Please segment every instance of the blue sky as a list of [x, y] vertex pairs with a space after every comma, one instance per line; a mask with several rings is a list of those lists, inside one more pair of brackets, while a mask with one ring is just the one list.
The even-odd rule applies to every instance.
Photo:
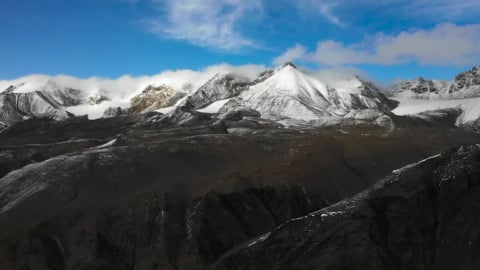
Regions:
[[311, 69], [352, 70], [384, 82], [421, 76], [450, 80], [456, 73], [480, 64], [480, 1], [422, 0], [413, 1], [397, 0], [262, 0], [8, 0], [1, 0], [0, 5], [0, 79], [10, 79], [30, 74], [67, 74], [79, 77], [96, 76], [114, 78], [125, 74], [140, 75], [152, 75], [164, 70], [187, 69], [197, 70], [220, 63], [235, 65], [253, 64], [271, 66], [291, 61]]

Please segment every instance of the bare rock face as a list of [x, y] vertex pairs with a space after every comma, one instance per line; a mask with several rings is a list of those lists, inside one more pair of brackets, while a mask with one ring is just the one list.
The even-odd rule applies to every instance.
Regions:
[[138, 95], [132, 98], [130, 102], [131, 104], [131, 113], [144, 113], [154, 111], [166, 107], [172, 106], [186, 94], [182, 92], [178, 92], [171, 88], [165, 85], [160, 86], [156, 87], [150, 85]]

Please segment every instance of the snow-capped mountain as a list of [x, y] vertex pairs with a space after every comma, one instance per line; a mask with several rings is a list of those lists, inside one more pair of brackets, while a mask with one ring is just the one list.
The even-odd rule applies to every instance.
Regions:
[[344, 112], [348, 112], [352, 110], [360, 110], [371, 109], [378, 110], [382, 112], [388, 112], [397, 106], [398, 103], [388, 98], [373, 84], [367, 81], [362, 80], [359, 76], [354, 76], [343, 80], [339, 80], [330, 86], [336, 91], [330, 91], [330, 100]]
[[412, 115], [427, 111], [444, 110], [442, 109], [456, 108], [462, 111], [457, 120], [457, 125], [470, 127], [471, 125], [477, 126], [480, 118], [480, 67], [475, 67], [470, 70], [457, 75], [454, 80], [449, 82], [432, 80], [428, 80], [421, 78], [414, 80], [407, 81], [394, 85], [391, 91], [391, 98], [398, 101], [399, 105], [393, 112], [399, 115]]
[[23, 93], [10, 93], [0, 94], [0, 129], [11, 125], [20, 121], [32, 118], [50, 118], [56, 120], [63, 120], [74, 115], [62, 109], [61, 105], [55, 100], [39, 91]]
[[187, 97], [181, 105], [193, 109], [198, 109], [203, 108], [215, 102], [237, 96], [244, 91], [248, 89], [252, 82], [246, 78], [231, 73], [229, 74], [217, 74], [211, 79], [203, 85], [196, 91]]
[[448, 93], [452, 96], [456, 96], [464, 98], [473, 97], [480, 97], [480, 66], [476, 66], [478, 67], [473, 67], [470, 71], [466, 71], [461, 73], [457, 75], [452, 83], [448, 89]]
[[327, 117], [346, 117], [351, 111], [362, 110], [377, 110], [381, 112], [388, 112], [395, 106], [395, 102], [388, 99], [375, 88], [372, 84], [364, 82], [357, 77], [353, 77], [338, 83], [335, 89], [299, 70], [293, 64], [287, 64], [274, 72], [264, 73], [262, 78], [257, 79], [257, 83], [253, 85], [225, 104], [220, 110], [227, 111], [235, 107], [246, 107], [254, 109], [260, 112], [262, 118], [273, 120], [289, 119], [307, 121], [312, 121]]
[[320, 117], [331, 116], [329, 109], [332, 105], [328, 98], [328, 87], [320, 81], [311, 78], [300, 72], [294, 67], [290, 65], [286, 65], [269, 78], [264, 81], [250, 87], [239, 95], [237, 100], [242, 106], [251, 108], [260, 112], [263, 118], [277, 120], [288, 118], [293, 118], [305, 120], [312, 120]]
[[[156, 111], [166, 114], [164, 118], [170, 123], [175, 123], [183, 125], [203, 118], [198, 113], [206, 113], [216, 115], [221, 118], [226, 114], [248, 112], [252, 115], [259, 115], [259, 119], [286, 126], [324, 126], [340, 124], [348, 119], [371, 122], [387, 114], [396, 106], [396, 102], [388, 99], [372, 84], [355, 77], [348, 78], [335, 84], [335, 88], [328, 86], [313, 76], [299, 70], [290, 62], [278, 68], [261, 73], [257, 78], [252, 80], [233, 74], [218, 74], [198, 89], [173, 106]], [[156, 121], [160, 121], [157, 116]]]
[[465, 98], [480, 97], [480, 67], [475, 67], [470, 70], [463, 72], [457, 75], [453, 81], [449, 81], [431, 80], [420, 77], [414, 80], [408, 80], [395, 84], [390, 90], [391, 96], [398, 98], [425, 99], [446, 99]]
[[437, 99], [445, 96], [449, 83], [444, 81], [434, 80], [427, 80], [422, 77], [413, 80], [409, 80], [403, 81], [394, 85], [391, 90], [391, 95], [395, 97], [409, 98], [428, 99]]
[[0, 94], [17, 93], [23, 93], [40, 92], [47, 97], [59, 105], [59, 106], [68, 107], [74, 106], [86, 103], [97, 104], [108, 99], [105, 95], [100, 92], [90, 93], [84, 89], [76, 89], [68, 87], [64, 87], [50, 80], [46, 79], [47, 80], [38, 80], [26, 81], [19, 84], [10, 86], [2, 92]]

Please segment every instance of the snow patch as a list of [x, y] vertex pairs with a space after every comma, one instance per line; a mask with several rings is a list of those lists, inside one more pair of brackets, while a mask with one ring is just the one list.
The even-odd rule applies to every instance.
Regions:
[[248, 244], [248, 248], [249, 247], [256, 245], [256, 244], [264, 241], [269, 237], [270, 237], [271, 233], [271, 232], [269, 232], [261, 236], [255, 240]]
[[412, 168], [417, 166], [427, 161], [441, 156], [443, 154], [436, 154], [438, 155], [431, 156], [422, 160], [405, 166], [399, 169], [393, 170], [392, 173], [397, 175], [400, 174], [405, 171]]
[[328, 211], [326, 212], [321, 214], [320, 217], [323, 218], [327, 217], [340, 215], [344, 213], [343, 211]]
[[116, 101], [105, 101], [99, 104], [95, 104], [93, 105], [89, 104], [85, 104], [64, 108], [68, 111], [78, 116], [85, 115], [87, 115], [89, 119], [97, 119], [102, 117], [106, 109], [113, 107], [127, 108], [131, 106], [128, 100], [118, 100]]
[[96, 147], [96, 149], [101, 149], [110, 147], [114, 145], [117, 141], [116, 137], [115, 139], [111, 140], [108, 142], [102, 145]]
[[463, 124], [480, 118], [480, 98], [456, 99], [452, 99], [448, 100], [442, 99], [429, 100], [423, 99], [415, 99], [395, 98], [393, 99], [400, 102], [398, 107], [392, 111], [398, 115], [413, 115], [422, 112], [442, 109], [455, 108], [459, 108], [463, 110], [462, 114], [459, 118], [457, 124]]
[[227, 98], [229, 99], [225, 99], [216, 101], [205, 107], [200, 109], [197, 109], [198, 112], [214, 114], [219, 112], [219, 111], [227, 102], [231, 100], [231, 98]]

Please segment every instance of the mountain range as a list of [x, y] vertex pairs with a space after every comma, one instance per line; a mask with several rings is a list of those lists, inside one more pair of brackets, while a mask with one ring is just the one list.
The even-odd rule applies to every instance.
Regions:
[[479, 68], [461, 73], [451, 83], [422, 79], [401, 82], [388, 89], [382, 89], [358, 77], [349, 77], [329, 85], [308, 71], [288, 63], [252, 77], [230, 72], [219, 73], [193, 86], [188, 83], [178, 88], [164, 81], [150, 82], [133, 89], [118, 91], [89, 84], [67, 85], [50, 78], [28, 81], [17, 80], [0, 93], [0, 269], [62, 270], [113, 269], [191, 270], [196, 269], [420, 269], [479, 269], [480, 233], [477, 226], [480, 219], [480, 121]]
[[[83, 89], [74, 89], [70, 87], [64, 87], [50, 80], [42, 82], [22, 82], [16, 85], [11, 85], [0, 93], [1, 102], [0, 107], [0, 123], [4, 128], [24, 119], [45, 117], [59, 120], [86, 114], [91, 118], [121, 114], [131, 114], [151, 112], [157, 112], [170, 115], [177, 111], [193, 111], [203, 113], [215, 113], [246, 108], [259, 112], [262, 119], [274, 121], [285, 126], [322, 126], [335, 125], [349, 119], [365, 120], [371, 121], [392, 113], [405, 114], [413, 114], [428, 110], [442, 109], [459, 107], [464, 111], [457, 123], [467, 125], [476, 121], [480, 115], [480, 110], [475, 104], [480, 94], [479, 67], [461, 73], [451, 82], [428, 80], [421, 78], [397, 83], [387, 90], [381, 90], [373, 84], [356, 77], [350, 77], [336, 82], [334, 87], [329, 86], [308, 73], [297, 69], [295, 65], [288, 63], [276, 69], [265, 71], [253, 80], [231, 73], [216, 75], [197, 89], [189, 92], [184, 89], [178, 90], [159, 82], [155, 85], [149, 85], [142, 90], [132, 89], [129, 94], [120, 97], [111, 94], [115, 91]], [[120, 108], [109, 105], [121, 104]], [[426, 102], [417, 102], [421, 99]]]

